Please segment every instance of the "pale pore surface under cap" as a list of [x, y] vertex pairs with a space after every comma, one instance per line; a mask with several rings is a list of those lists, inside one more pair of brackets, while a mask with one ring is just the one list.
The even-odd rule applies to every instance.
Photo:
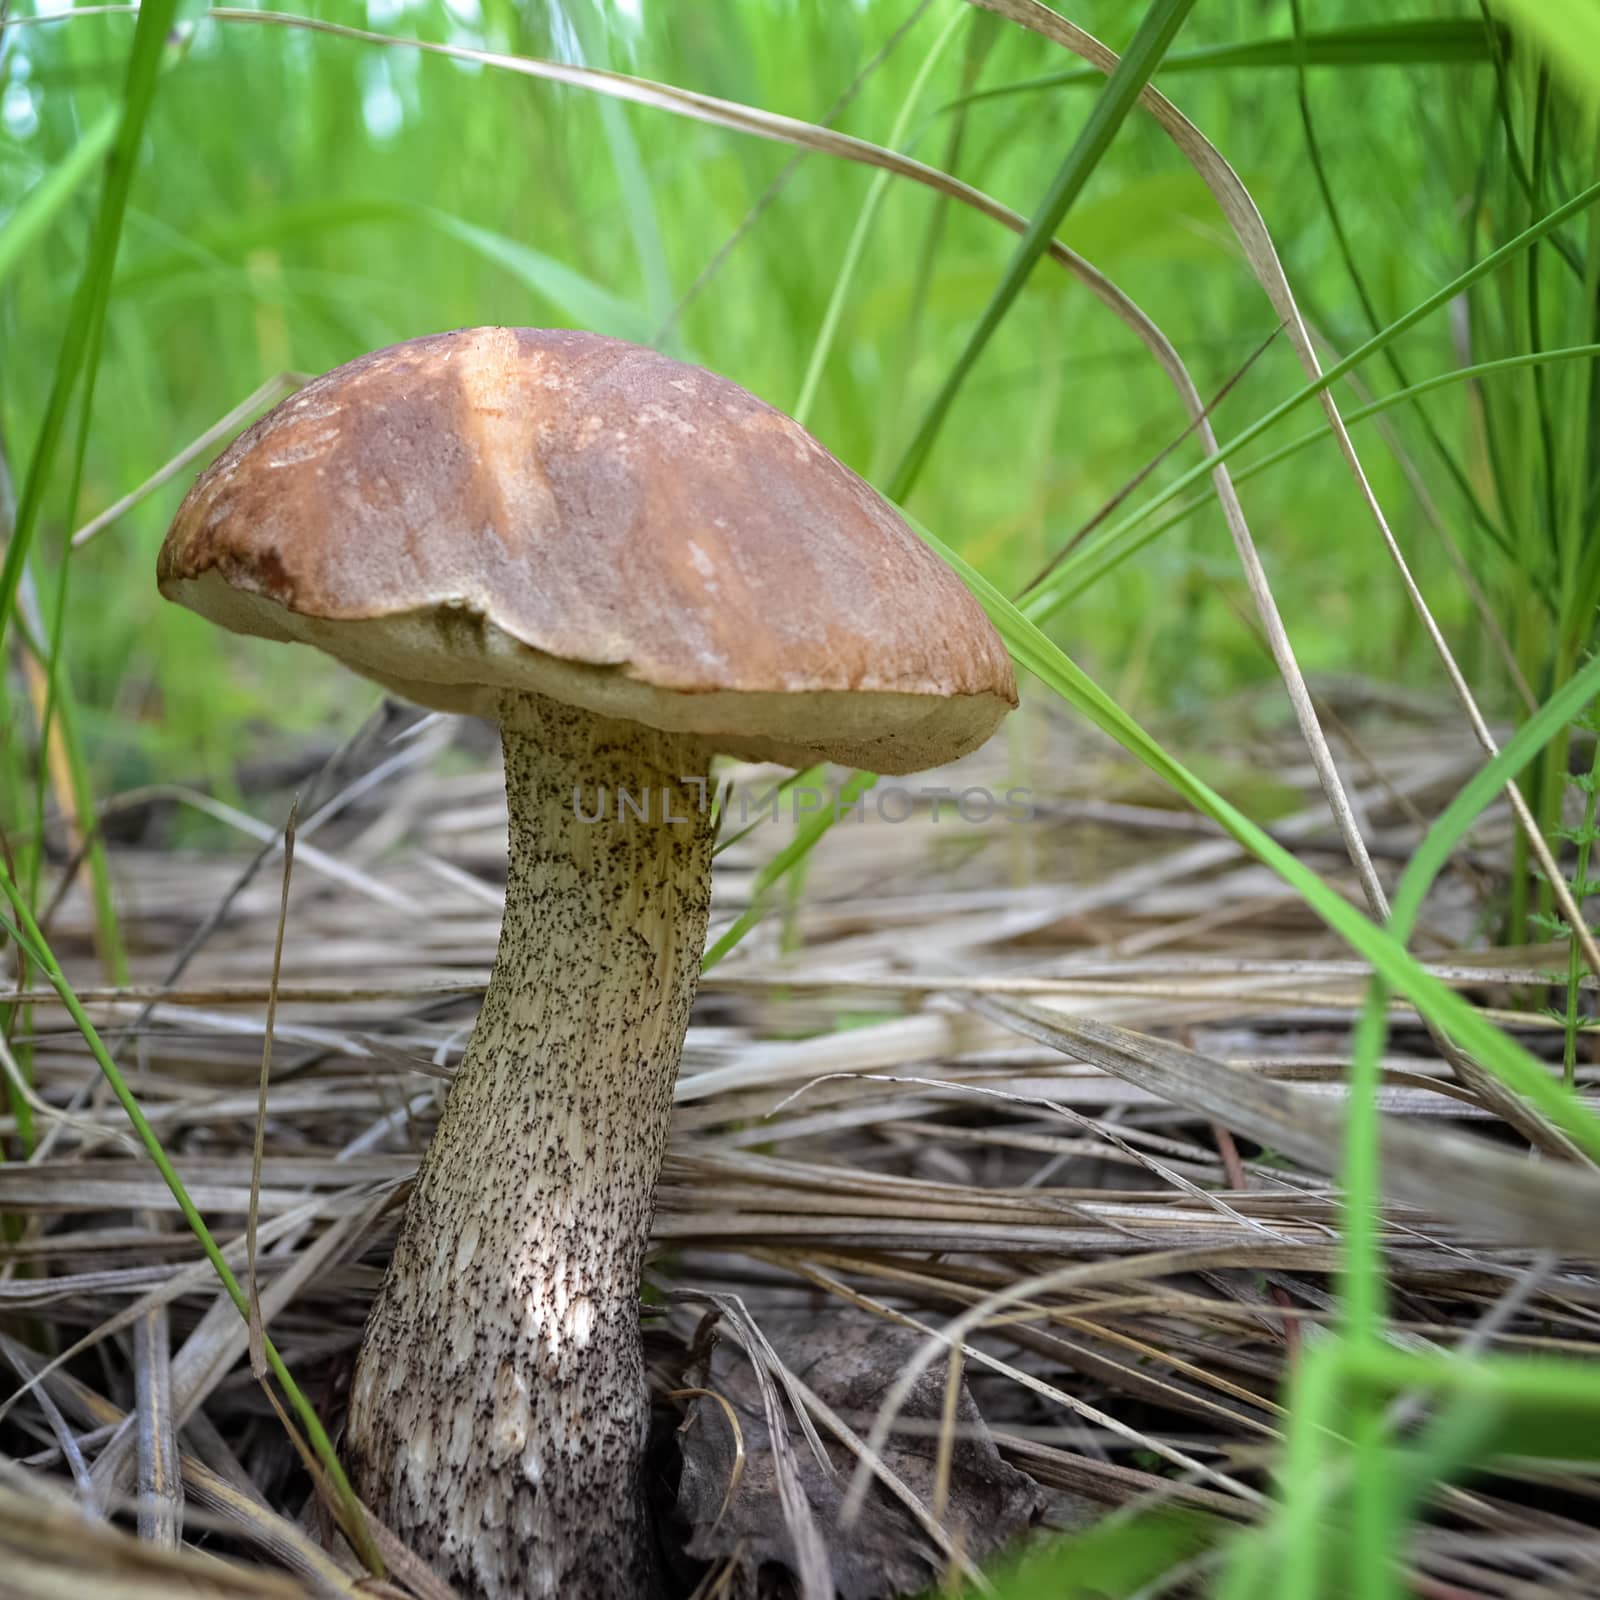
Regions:
[[274, 640], [308, 643], [406, 698], [435, 709], [494, 717], [504, 691], [534, 693], [599, 715], [706, 738], [719, 752], [798, 767], [829, 760], [890, 775], [922, 771], [964, 755], [985, 741], [1009, 705], [997, 695], [944, 696], [865, 690], [821, 690], [808, 692], [682, 691], [659, 689], [628, 675], [626, 669], [566, 661], [534, 650], [469, 610], [447, 607], [370, 619], [333, 621], [297, 614], [259, 594], [233, 588], [215, 569], [196, 579], [169, 580], [167, 595], [233, 631]]

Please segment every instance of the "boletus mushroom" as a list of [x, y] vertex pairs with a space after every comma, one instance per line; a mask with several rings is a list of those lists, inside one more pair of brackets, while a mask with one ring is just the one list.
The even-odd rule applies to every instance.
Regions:
[[463, 1592], [489, 1599], [634, 1600], [656, 1584], [640, 1472], [649, 1416], [638, 1323], [641, 1265], [708, 916], [713, 826], [704, 781], [714, 751], [802, 766], [825, 759], [896, 775], [944, 763], [978, 746], [1015, 702], [1014, 675], [1003, 645], [966, 589], [880, 497], [791, 420], [726, 380], [631, 344], [578, 332], [483, 328], [420, 338], [362, 357], [308, 384], [245, 433], [196, 481], [158, 557], [160, 591], [236, 632], [313, 645], [421, 705], [496, 718], [503, 737], [510, 866], [498, 955], [477, 1023], [409, 1197], [401, 1234], [358, 1353], [345, 1442], [360, 1490], [379, 1515]]

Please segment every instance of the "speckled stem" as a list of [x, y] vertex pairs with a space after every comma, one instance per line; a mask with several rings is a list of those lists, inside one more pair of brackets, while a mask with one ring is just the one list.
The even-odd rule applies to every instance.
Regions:
[[464, 1594], [489, 1600], [631, 1600], [652, 1594], [654, 1565], [640, 1478], [648, 1415], [639, 1330], [639, 1276], [708, 915], [711, 819], [698, 802], [708, 757], [697, 742], [520, 695], [502, 704], [511, 865], [497, 962], [474, 1032], [412, 1193], [396, 1252], [367, 1326], [353, 1384], [347, 1440], [360, 1491], [396, 1532]]

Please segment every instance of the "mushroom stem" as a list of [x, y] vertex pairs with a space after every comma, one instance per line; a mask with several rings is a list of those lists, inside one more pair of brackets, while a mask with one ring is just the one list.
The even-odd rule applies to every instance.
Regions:
[[366, 1328], [352, 1389], [347, 1441], [362, 1491], [379, 1516], [462, 1592], [487, 1600], [555, 1596], [565, 1600], [633, 1600], [655, 1589], [653, 1550], [640, 1477], [649, 1417], [639, 1330], [639, 1279], [708, 913], [712, 832], [703, 783], [710, 758], [699, 741], [589, 714], [535, 696], [507, 695], [501, 707], [509, 820], [509, 875], [498, 957], [475, 1029], [412, 1191], [396, 1252]]

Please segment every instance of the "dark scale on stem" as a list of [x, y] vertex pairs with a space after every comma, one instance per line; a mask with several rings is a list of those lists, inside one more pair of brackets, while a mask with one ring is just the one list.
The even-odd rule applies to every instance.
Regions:
[[[639, 1276], [709, 909], [711, 822], [682, 778], [705, 774], [708, 754], [696, 740], [602, 719], [536, 697], [508, 696], [501, 706], [509, 815], [510, 870], [498, 959], [473, 1035], [412, 1193], [398, 1247], [368, 1324], [352, 1392], [348, 1445], [361, 1489], [375, 1511], [462, 1593], [488, 1600], [633, 1600], [653, 1593], [654, 1577], [640, 1478], [648, 1415], [639, 1332]], [[652, 804], [649, 820], [580, 822], [572, 796], [674, 786], [673, 824]]]

